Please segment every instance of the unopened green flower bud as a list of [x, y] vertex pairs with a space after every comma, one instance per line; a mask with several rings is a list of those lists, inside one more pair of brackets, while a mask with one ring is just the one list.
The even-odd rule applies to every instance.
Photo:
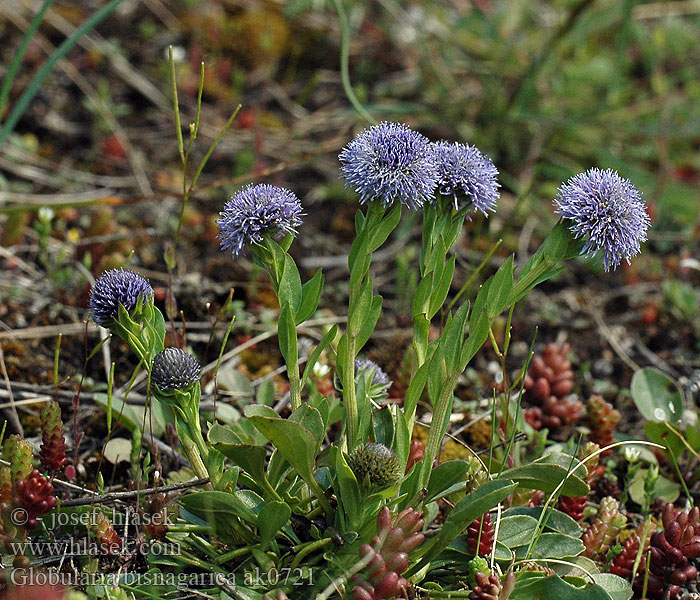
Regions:
[[357, 480], [361, 482], [368, 478], [371, 485], [381, 487], [394, 483], [401, 478], [401, 468], [397, 456], [391, 449], [380, 443], [368, 443], [357, 447], [352, 451], [348, 459], [348, 464], [356, 476]]

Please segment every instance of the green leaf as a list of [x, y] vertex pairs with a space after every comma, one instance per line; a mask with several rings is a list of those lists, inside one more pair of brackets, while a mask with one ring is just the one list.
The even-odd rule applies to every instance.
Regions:
[[[651, 494], [654, 497], [665, 502], [675, 502], [680, 496], [681, 487], [679, 483], [672, 481], [659, 474]], [[648, 472], [648, 469], [640, 469], [635, 475], [629, 487], [629, 494], [631, 499], [636, 503], [640, 505], [644, 505], [645, 499], [644, 480]]]
[[308, 357], [301, 382], [302, 389], [306, 385], [315, 365], [318, 361], [321, 354], [333, 341], [337, 337], [338, 327], [336, 323], [330, 330], [326, 332], [321, 340], [309, 357]]
[[413, 377], [412, 377], [405, 395], [404, 404], [404, 413], [409, 420], [413, 415], [425, 388], [431, 368], [431, 361], [426, 361], [418, 370]]
[[259, 404], [266, 405], [272, 407], [275, 403], [275, 385], [273, 379], [266, 379], [260, 383], [255, 394], [255, 402]]
[[244, 413], [246, 417], [259, 416], [264, 417], [275, 418], [279, 418], [279, 416], [271, 407], [262, 405], [247, 405], [244, 409]]
[[330, 413], [331, 411], [329, 401], [327, 397], [320, 396], [316, 396], [309, 399], [308, 405], [312, 408], [318, 411], [319, 415], [321, 416], [322, 428], [324, 433], [329, 424]]
[[488, 511], [502, 501], [515, 490], [518, 485], [510, 481], [500, 480], [492, 480], [486, 482], [464, 498], [452, 509], [439, 532], [423, 552], [421, 560], [408, 570], [406, 577], [409, 577], [419, 571], [442, 552], [470, 523]]
[[[581, 529], [578, 523], [568, 515], [556, 509], [551, 508], [547, 510], [549, 515], [546, 519], [546, 524], [545, 529], [549, 529], [569, 536], [578, 537], [581, 535]], [[508, 517], [522, 515], [531, 517], [539, 521], [542, 511], [545, 507], [513, 507], [503, 513], [503, 518]]]
[[513, 254], [504, 262], [493, 277], [493, 280], [488, 289], [486, 305], [490, 321], [494, 319], [508, 306], [508, 301], [513, 285]]
[[551, 264], [555, 264], [568, 257], [568, 249], [572, 239], [572, 234], [568, 227], [563, 221], [559, 221], [545, 240], [542, 246], [542, 254]]
[[325, 436], [325, 427], [319, 410], [311, 406], [307, 403], [304, 403], [289, 415], [289, 420], [298, 423], [307, 429], [315, 438], [319, 447]]
[[359, 351], [364, 346], [374, 332], [381, 313], [382, 301], [382, 296], [374, 296], [368, 312], [362, 322], [358, 337], [357, 335], [356, 350]]
[[611, 573], [597, 573], [593, 575], [594, 581], [607, 592], [612, 600], [630, 600], [633, 594], [630, 583], [624, 579]]
[[394, 447], [395, 427], [395, 419], [394, 414], [391, 409], [391, 405], [387, 405], [371, 414], [372, 426], [372, 441], [380, 443], [390, 448]]
[[403, 410], [397, 407], [392, 410], [395, 416], [395, 441], [394, 448], [400, 465], [404, 466], [406, 465], [410, 449], [411, 435], [409, 430], [406, 416]]
[[430, 478], [427, 487], [427, 492], [424, 502], [429, 502], [440, 497], [442, 493], [456, 483], [462, 481], [470, 466], [466, 461], [459, 459], [445, 461], [431, 471]]
[[339, 497], [342, 502], [345, 514], [348, 520], [345, 524], [345, 530], [355, 530], [359, 527], [363, 512], [364, 507], [364, 503], [359, 484], [353, 472], [348, 465], [343, 452], [340, 448], [333, 446], [332, 450], [339, 489]]
[[157, 307], [153, 307], [153, 317], [150, 324], [153, 326], [155, 336], [154, 353], [152, 356], [154, 357], [164, 349], [164, 345], [166, 328], [164, 316]]
[[677, 458], [686, 448], [681, 437], [669, 427], [667, 423], [662, 423], [651, 421], [647, 421], [644, 425], [644, 431], [649, 441], [663, 445], [673, 453]]
[[368, 276], [365, 280], [356, 303], [353, 307], [348, 320], [347, 331], [351, 336], [356, 337], [359, 335], [372, 307], [373, 295], [373, 283], [371, 277]]
[[428, 318], [432, 318], [443, 305], [448, 294], [451, 286], [454, 274], [455, 268], [456, 255], [452, 255], [445, 264], [439, 280], [434, 287], [430, 296], [429, 303]]
[[469, 335], [462, 348], [460, 356], [460, 366], [462, 371], [468, 363], [483, 345], [487, 338], [491, 324], [486, 310], [484, 308], [475, 320], [473, 311], [472, 318], [473, 325], [470, 323]]
[[241, 467], [249, 476], [258, 481], [262, 481], [265, 477], [265, 466], [267, 453], [265, 447], [245, 444], [215, 443], [213, 445], [217, 450], [230, 459], [236, 465]]
[[290, 255], [285, 253], [283, 260], [283, 266], [277, 292], [280, 301], [280, 305], [289, 304], [293, 315], [297, 315], [302, 299], [302, 286], [299, 272], [294, 261]]
[[431, 272], [422, 278], [415, 291], [412, 302], [412, 314], [414, 319], [419, 316], [426, 315], [426, 319], [430, 311], [429, 307], [433, 278], [433, 273]]
[[464, 339], [469, 308], [469, 302], [467, 301], [459, 308], [452, 318], [448, 320], [441, 335], [439, 348], [442, 356], [444, 358], [448, 372], [455, 372], [459, 363], [460, 357], [460, 352]]
[[295, 315], [296, 324], [299, 325], [312, 316], [317, 309], [324, 281], [324, 277], [322, 272], [319, 268], [310, 280], [303, 284], [301, 294], [301, 303]]
[[[515, 480], [522, 488], [541, 490], [548, 493], [552, 493], [567, 476], [567, 469], [557, 464], [546, 463], [539, 459], [531, 463], [509, 469], [500, 474], [499, 479]], [[590, 490], [586, 482], [572, 473], [565, 482], [560, 491], [561, 495], [572, 497], [579, 497], [587, 495]]]
[[485, 310], [490, 287], [493, 281], [493, 278], [489, 278], [481, 287], [474, 302], [470, 319], [470, 323], [469, 326], [470, 332], [477, 327], [477, 322], [481, 317], [482, 310]]
[[653, 367], [645, 367], [635, 372], [631, 384], [631, 391], [632, 397], [638, 409], [644, 418], [650, 421], [665, 422], [676, 424], [680, 422], [683, 410], [681, 393], [674, 381], [661, 371]]
[[[149, 427], [152, 423], [152, 431], [153, 435], [158, 436], [162, 435], [165, 431], [166, 422], [163, 418], [163, 413], [159, 408], [152, 411], [153, 418], [150, 417], [151, 411], [147, 410], [142, 406], [126, 403], [120, 398], [112, 396], [112, 413], [114, 421], [113, 427], [120, 425], [125, 427], [130, 431], [134, 431], [134, 429], [141, 429], [145, 422]], [[94, 396], [95, 402], [106, 409], [108, 405], [108, 398], [107, 394], [97, 393]], [[171, 409], [166, 409], [168, 413]]]
[[221, 491], [209, 491], [204, 490], [189, 494], [182, 497], [179, 501], [182, 506], [196, 515], [209, 520], [217, 514], [230, 515], [232, 514], [251, 524], [255, 525], [257, 521], [257, 517], [253, 511], [237, 495]]
[[510, 548], [529, 545], [537, 530], [538, 524], [537, 520], [531, 516], [521, 515], [516, 515], [501, 518], [498, 531], [498, 541]]
[[373, 252], [379, 248], [386, 240], [399, 223], [401, 216], [401, 204], [397, 202], [387, 215], [375, 226], [370, 229], [369, 236], [369, 248], [370, 252]]
[[257, 517], [257, 524], [260, 535], [260, 547], [264, 550], [277, 533], [289, 520], [291, 516], [291, 509], [285, 502], [273, 501], [269, 501], [262, 508]]
[[[547, 532], [540, 535], [532, 551], [531, 558], [553, 558], [572, 557], [582, 553], [585, 549], [583, 542], [578, 538], [555, 532]], [[526, 558], [527, 547], [521, 546], [516, 549], [516, 559], [522, 559]]]
[[273, 445], [309, 486], [316, 487], [313, 473], [316, 455], [318, 451], [319, 443], [313, 434], [303, 426], [293, 421], [277, 417], [273, 418], [254, 415], [249, 417], [251, 421], [255, 426]]
[[515, 586], [510, 596], [510, 600], [550, 600], [557, 598], [564, 600], [611, 600], [611, 596], [599, 585], [588, 585], [583, 588], [576, 587], [566, 582], [560, 577], [556, 575], [545, 577], [537, 573], [525, 573], [517, 578]]

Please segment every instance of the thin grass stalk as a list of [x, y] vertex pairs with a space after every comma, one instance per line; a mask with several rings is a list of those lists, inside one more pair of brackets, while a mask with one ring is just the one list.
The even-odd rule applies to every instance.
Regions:
[[56, 49], [52, 55], [36, 74], [13, 108], [7, 120], [0, 131], [0, 148], [11, 133], [46, 78], [57, 62], [67, 54], [87, 32], [94, 28], [111, 14], [124, 0], [113, 0], [96, 12]]

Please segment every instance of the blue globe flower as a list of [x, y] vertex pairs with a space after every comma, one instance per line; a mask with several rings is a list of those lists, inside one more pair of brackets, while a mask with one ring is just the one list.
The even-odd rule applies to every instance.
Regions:
[[429, 140], [419, 133], [412, 130], [406, 124], [383, 122], [362, 131], [339, 154], [342, 175], [346, 180], [346, 187], [353, 187], [360, 196], [361, 203], [377, 200], [387, 207], [398, 201], [409, 208], [415, 209], [432, 200], [437, 182], [437, 170], [433, 154], [430, 150]]
[[222, 250], [230, 251], [235, 258], [247, 244], [261, 244], [264, 235], [295, 234], [297, 226], [301, 225], [302, 208], [299, 200], [294, 193], [286, 189], [266, 184], [246, 186], [226, 204], [218, 222]]
[[[500, 185], [497, 180], [498, 171], [490, 159], [484, 155], [474, 146], [465, 145], [457, 142], [452, 143], [443, 141], [430, 144], [434, 152], [439, 174], [437, 189], [441, 195], [453, 195], [456, 209], [469, 205], [475, 212], [479, 211], [488, 217], [488, 211], [494, 211], [496, 202], [500, 196], [498, 189]], [[458, 203], [458, 194], [467, 196], [467, 202]]]
[[89, 305], [91, 314], [95, 322], [102, 326], [106, 326], [118, 318], [118, 308], [121, 303], [129, 314], [138, 306], [142, 305], [153, 297], [153, 290], [148, 281], [139, 275], [122, 268], [105, 271], [96, 281], [90, 292]]
[[641, 193], [631, 183], [628, 179], [623, 179], [617, 172], [610, 169], [603, 170], [592, 168], [586, 172], [576, 175], [560, 187], [553, 203], [556, 208], [555, 213], [573, 222], [569, 228], [576, 238], [583, 237], [587, 238], [581, 253], [591, 255], [602, 251], [604, 267], [606, 271], [617, 268], [623, 259], [629, 264], [630, 258], [640, 253], [640, 244], [646, 240], [650, 221]]

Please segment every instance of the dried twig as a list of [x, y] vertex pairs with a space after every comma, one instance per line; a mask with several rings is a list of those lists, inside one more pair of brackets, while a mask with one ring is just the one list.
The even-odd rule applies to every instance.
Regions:
[[88, 496], [66, 500], [61, 503], [61, 507], [86, 505], [96, 503], [100, 503], [104, 504], [109, 502], [125, 500], [141, 496], [178, 491], [195, 487], [209, 483], [209, 478], [203, 478], [195, 480], [161, 487], [125, 491], [111, 492], [102, 495]]

